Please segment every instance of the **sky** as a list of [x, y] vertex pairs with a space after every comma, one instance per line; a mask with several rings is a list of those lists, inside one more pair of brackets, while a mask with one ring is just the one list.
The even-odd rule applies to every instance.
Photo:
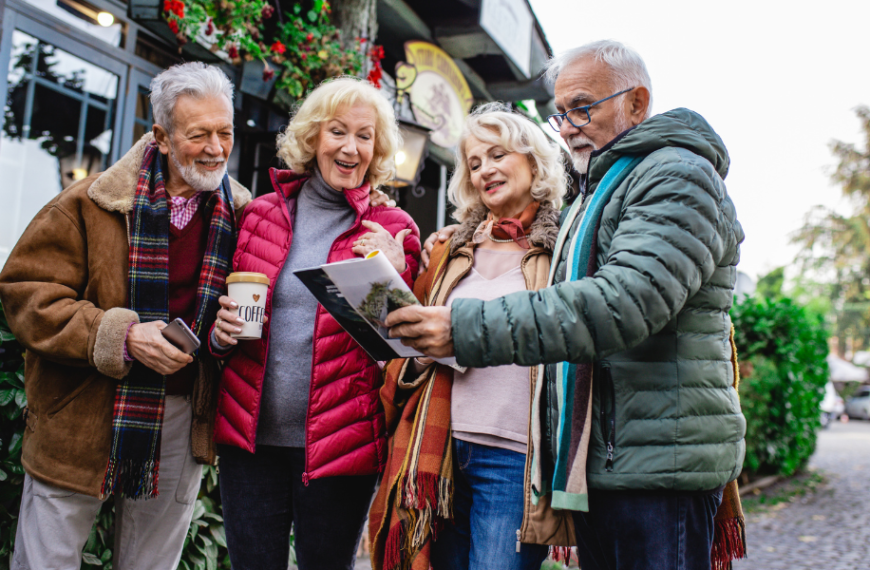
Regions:
[[854, 143], [863, 143], [854, 107], [863, 104], [870, 106], [870, 68], [868, 64], [867, 23], [870, 19], [870, 1], [785, 2], [768, 0], [716, 2], [665, 0], [647, 1], [530, 0], [554, 53], [600, 39], [617, 39], [641, 53], [652, 78], [654, 114], [682, 106], [702, 114], [723, 139], [731, 156], [731, 169], [725, 181], [746, 234], [739, 269], [754, 278], [793, 261], [799, 249], [788, 242], [791, 234], [800, 228], [809, 209], [819, 204], [847, 213], [850, 206], [829, 176], [836, 162], [828, 147], [833, 139]]

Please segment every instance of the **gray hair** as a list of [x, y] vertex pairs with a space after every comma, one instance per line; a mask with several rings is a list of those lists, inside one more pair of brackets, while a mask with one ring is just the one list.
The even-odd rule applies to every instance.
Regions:
[[599, 40], [572, 49], [555, 56], [548, 62], [545, 74], [546, 81], [554, 85], [560, 73], [568, 66], [582, 59], [592, 58], [607, 65], [612, 70], [613, 87], [616, 92], [638, 86], [644, 86], [650, 93], [650, 100], [644, 119], [649, 118], [652, 110], [652, 91], [651, 80], [644, 61], [637, 52], [621, 43], [613, 40]]
[[174, 130], [173, 110], [179, 97], [185, 95], [200, 99], [211, 97], [225, 96], [232, 106], [233, 98], [233, 83], [220, 68], [200, 62], [189, 62], [175, 65], [160, 73], [152, 79], [150, 98], [153, 110], [154, 122], [162, 126], [170, 133]]

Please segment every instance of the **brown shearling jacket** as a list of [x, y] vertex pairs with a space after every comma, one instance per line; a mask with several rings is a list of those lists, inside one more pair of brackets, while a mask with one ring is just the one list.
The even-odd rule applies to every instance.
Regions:
[[[45, 483], [74, 492], [99, 497], [112, 442], [113, 405], [117, 381], [128, 374], [132, 365], [122, 358], [128, 324], [140, 321], [136, 313], [126, 308], [128, 292], [129, 219], [145, 146], [152, 140], [149, 132], [120, 160], [104, 172], [74, 183], [50, 202], [35, 216], [14, 248], [0, 274], [0, 296], [11, 330], [25, 349], [25, 389], [28, 403], [21, 461], [28, 475]], [[192, 453], [199, 463], [214, 462], [212, 437], [218, 376], [214, 360], [202, 359], [193, 394]], [[231, 179], [234, 206], [237, 216], [251, 198], [249, 191]]]

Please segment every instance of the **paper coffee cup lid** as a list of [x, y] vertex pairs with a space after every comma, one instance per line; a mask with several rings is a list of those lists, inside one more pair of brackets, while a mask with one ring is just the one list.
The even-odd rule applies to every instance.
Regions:
[[227, 284], [240, 282], [259, 283], [269, 286], [270, 281], [267, 275], [261, 273], [251, 272], [233, 272], [226, 279]]

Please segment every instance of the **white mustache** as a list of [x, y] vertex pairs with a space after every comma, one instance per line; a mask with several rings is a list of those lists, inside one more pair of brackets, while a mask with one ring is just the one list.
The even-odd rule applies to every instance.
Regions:
[[575, 135], [568, 140], [568, 146], [572, 151], [577, 150], [585, 146], [590, 146], [593, 150], [597, 150], [596, 146], [591, 140], [586, 137], [582, 135]]

